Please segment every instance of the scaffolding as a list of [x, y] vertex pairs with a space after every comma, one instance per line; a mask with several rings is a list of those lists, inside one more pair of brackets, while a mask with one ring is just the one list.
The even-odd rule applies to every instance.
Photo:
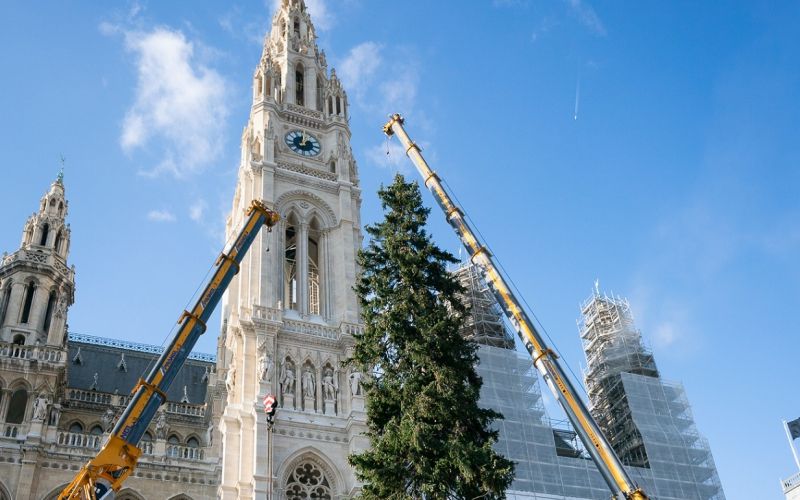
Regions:
[[454, 275], [467, 292], [463, 298], [469, 310], [462, 332], [463, 336], [479, 344], [512, 349], [514, 348], [514, 339], [505, 325], [502, 313], [496, 301], [477, 267], [471, 264], [465, 264], [453, 271]]
[[[623, 460], [629, 473], [654, 498], [661, 500], [725, 500], [708, 443], [697, 431], [682, 385], [662, 381], [652, 354], [643, 344], [640, 332], [636, 329], [627, 299], [606, 297], [597, 290], [583, 305], [580, 329], [588, 363], [585, 375], [593, 413]], [[608, 487], [567, 420], [551, 420], [545, 411], [538, 376], [528, 357], [516, 350], [511, 331], [476, 267], [465, 265], [452, 271], [466, 290], [464, 298], [470, 309], [462, 335], [479, 343], [477, 371], [483, 381], [480, 406], [493, 409], [505, 416], [492, 424], [500, 434], [494, 449], [516, 463], [515, 479], [506, 497], [515, 500], [608, 500]]]
[[585, 380], [593, 414], [617, 453], [641, 484], [649, 486], [645, 489], [660, 499], [705, 500], [723, 500], [724, 496], [709, 446], [696, 429], [689, 404], [682, 385], [663, 381], [660, 377], [652, 352], [644, 346], [640, 332], [636, 329], [628, 301], [622, 298], [601, 294], [596, 286], [592, 295], [581, 307], [582, 318], [579, 326], [587, 361]]
[[632, 373], [657, 378], [659, 374], [652, 353], [643, 346], [640, 332], [636, 330], [628, 301], [624, 299], [603, 295], [595, 288], [592, 297], [581, 306], [582, 320], [579, 326], [587, 361], [585, 376], [587, 390], [592, 406], [592, 413], [622, 461], [626, 465], [646, 468], [650, 466], [641, 434], [632, 421], [628, 402], [621, 378], [621, 373]]

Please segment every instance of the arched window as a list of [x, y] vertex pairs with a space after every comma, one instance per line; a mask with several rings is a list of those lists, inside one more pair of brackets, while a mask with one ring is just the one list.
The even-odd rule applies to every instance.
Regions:
[[328, 114], [331, 115], [333, 114], [333, 99], [334, 98], [330, 97], [328, 99]]
[[36, 289], [36, 286], [34, 282], [30, 282], [26, 287], [25, 296], [21, 318], [20, 323], [26, 324], [29, 320], [32, 304]]
[[302, 65], [300, 64], [296, 65], [295, 77], [295, 101], [297, 105], [304, 106], [304, 95], [305, 91], [304, 84], [304, 70]]
[[315, 218], [310, 227], [308, 241], [308, 313], [319, 315], [321, 310], [320, 281], [320, 275], [319, 262], [320, 252], [318, 243], [320, 234], [319, 226]]
[[191, 437], [187, 440], [186, 445], [191, 448], [199, 448], [200, 446], [199, 440], [195, 437]]
[[25, 345], [25, 336], [21, 334], [18, 334], [14, 336], [12, 343], [15, 345]]
[[58, 215], [61, 216], [63, 212], [64, 205], [63, 202], [59, 202]]
[[56, 235], [55, 241], [54, 244], [54, 248], [56, 252], [59, 252], [62, 241], [62, 232], [63, 231], [59, 230]]
[[263, 94], [263, 79], [261, 74], [260, 73], [256, 79], [256, 96], [260, 98]]
[[322, 79], [317, 75], [316, 86], [316, 110], [322, 112], [323, 110], [323, 93], [324, 83]]
[[284, 296], [285, 308], [298, 310], [298, 293], [297, 260], [298, 253], [297, 230], [294, 220], [293, 214], [288, 220], [288, 224], [285, 233], [285, 259], [284, 264], [285, 274], [284, 287], [285, 291]]
[[69, 430], [70, 433], [83, 433], [83, 428], [82, 424], [78, 422], [75, 422], [70, 425]]
[[172, 458], [178, 458], [180, 455], [180, 448], [179, 450], [180, 440], [176, 435], [173, 434], [168, 437], [167, 444], [168, 444], [167, 449], [167, 455]]
[[303, 462], [293, 468], [286, 482], [285, 492], [287, 500], [305, 500], [309, 499], [324, 500], [332, 500], [333, 496], [330, 483], [324, 473], [316, 464], [309, 462]]
[[332, 173], [336, 173], [336, 164], [335, 160], [331, 160], [330, 165], [330, 172]]
[[103, 430], [101, 426], [100, 425], [96, 425], [91, 428], [90, 433], [92, 435], [101, 435], [103, 434]]
[[300, 26], [299, 19], [295, 18], [294, 21], [293, 26], [293, 32], [299, 36], [300, 32]]
[[9, 281], [6, 284], [5, 290], [2, 293], [2, 298], [0, 298], [0, 326], [4, 325], [6, 313], [10, 299], [10, 296], [13, 283]]
[[40, 242], [39, 244], [42, 246], [45, 246], [47, 242], [49, 231], [49, 225], [50, 224], [46, 223], [42, 226]]
[[341, 100], [339, 96], [337, 96], [336, 99], [336, 113], [337, 115], [341, 115]]
[[49, 295], [46, 309], [43, 327], [43, 331], [48, 334], [51, 324], [52, 320], [52, 316], [54, 311], [56, 300], [56, 295], [55, 291], [51, 291]]
[[26, 390], [21, 388], [13, 392], [10, 399], [5, 421], [10, 424], [21, 424], [24, 420], [28, 402], [28, 394]]

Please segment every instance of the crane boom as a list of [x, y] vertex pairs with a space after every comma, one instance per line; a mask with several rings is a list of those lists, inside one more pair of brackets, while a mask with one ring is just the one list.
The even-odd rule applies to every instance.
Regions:
[[206, 329], [206, 323], [238, 269], [241, 262], [262, 226], [272, 227], [279, 221], [279, 215], [265, 206], [262, 202], [254, 200], [246, 213], [247, 218], [242, 229], [229, 249], [221, 254], [215, 264], [216, 268], [211, 278], [191, 311], [184, 311], [178, 321], [179, 329], [146, 378], [140, 379], [132, 391], [132, 396], [105, 443], [96, 456], [83, 466], [71, 483], [60, 493], [59, 500], [91, 500], [104, 497], [109, 490], [117, 491], [135, 468], [141, 451], [137, 446], [160, 406], [166, 402], [166, 393], [200, 336]]
[[443, 187], [437, 174], [433, 172], [421, 154], [420, 148], [410, 139], [403, 126], [405, 120], [398, 114], [394, 114], [383, 129], [387, 136], [396, 135], [405, 149], [406, 153], [422, 176], [425, 185], [431, 192], [468, 252], [472, 262], [481, 268], [493, 294], [514, 327], [532, 358], [534, 364], [564, 410], [614, 496], [620, 500], [647, 500], [645, 493], [635, 484], [566, 375], [554, 351], [549, 347], [530, 319], [497, 267], [491, 254], [478, 238], [465, 219], [464, 212], [456, 205]]

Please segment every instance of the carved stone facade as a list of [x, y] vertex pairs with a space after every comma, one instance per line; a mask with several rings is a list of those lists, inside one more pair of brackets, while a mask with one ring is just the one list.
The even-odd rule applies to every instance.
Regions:
[[[231, 499], [348, 498], [359, 488], [346, 456], [366, 448], [364, 401], [360, 389], [360, 374], [353, 374], [341, 365], [353, 346], [353, 334], [361, 329], [357, 299], [352, 289], [357, 273], [355, 258], [360, 245], [360, 193], [355, 162], [349, 143], [347, 94], [316, 43], [315, 29], [302, 0], [283, 0], [274, 16], [253, 81], [253, 105], [241, 142], [241, 165], [226, 234], [235, 233], [251, 200], [260, 200], [281, 213], [282, 221], [270, 232], [264, 231], [255, 242], [223, 299], [222, 325], [217, 358], [217, 371], [228, 381], [225, 407], [220, 426], [223, 441], [222, 474], [219, 498]], [[274, 430], [270, 434], [261, 402], [267, 393], [276, 395], [279, 403]]]
[[[100, 449], [116, 419], [124, 408], [132, 387], [161, 352], [158, 347], [74, 334], [66, 335], [68, 307], [73, 303], [75, 270], [67, 264], [71, 231], [65, 221], [68, 207], [62, 179], [60, 175], [42, 198], [38, 212], [30, 216], [24, 228], [20, 249], [9, 255], [4, 253], [0, 266], [0, 500], [35, 500], [55, 498], [81, 467]], [[225, 392], [217, 387], [215, 357], [208, 355], [192, 355], [168, 393], [168, 401], [140, 444], [143, 454], [134, 476], [128, 480], [118, 499], [214, 498], [219, 482], [219, 443], [212, 414], [221, 415], [222, 407], [213, 408], [214, 394]]]

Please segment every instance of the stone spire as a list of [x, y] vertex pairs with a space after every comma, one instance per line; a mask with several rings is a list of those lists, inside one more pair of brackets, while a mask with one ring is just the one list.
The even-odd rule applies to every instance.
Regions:
[[5, 254], [0, 264], [0, 341], [23, 342], [27, 344], [42, 343], [59, 346], [64, 344], [67, 308], [74, 302], [74, 268], [67, 267], [71, 232], [66, 220], [68, 209], [62, 171], [40, 199], [39, 210], [28, 217], [23, 229], [20, 248], [10, 255]]

